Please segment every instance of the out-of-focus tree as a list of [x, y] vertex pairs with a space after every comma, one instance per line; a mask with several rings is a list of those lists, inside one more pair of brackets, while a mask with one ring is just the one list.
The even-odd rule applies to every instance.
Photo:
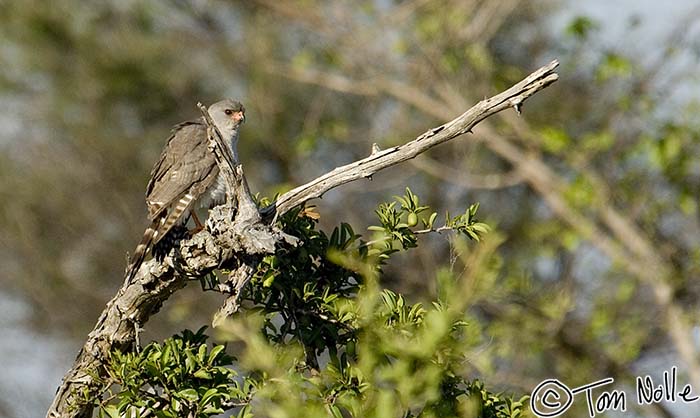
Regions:
[[[610, 45], [601, 35], [600, 23], [576, 17], [564, 33], [552, 33], [548, 19], [553, 1], [473, 0], [325, 2], [321, 1], [105, 2], [98, 4], [67, 0], [46, 3], [30, 1], [0, 3], [0, 104], [3, 108], [0, 162], [0, 258], [6, 287], [24, 295], [36, 309], [36, 321], [82, 337], [120, 280], [126, 250], [131, 249], [144, 227], [142, 189], [170, 125], [197, 114], [193, 104], [235, 95], [245, 103], [249, 120], [242, 134], [242, 158], [253, 187], [270, 194], [369, 152], [373, 141], [385, 148], [455, 114], [555, 55], [562, 61], [563, 80], [547, 96], [527, 104], [524, 119], [510, 113], [478, 126], [471, 140], [439, 147], [405, 167], [328, 196], [319, 204], [323, 227], [343, 219], [362, 226], [376, 203], [410, 185], [434, 207], [458, 210], [467, 201], [478, 200], [507, 239], [499, 249], [502, 269], [470, 297], [474, 314], [484, 321], [483, 333], [492, 341], [473, 362], [476, 370], [507, 388], [528, 393], [543, 377], [560, 377], [572, 386], [610, 376], [631, 387], [637, 371], [651, 372], [651, 359], [679, 365], [687, 378], [700, 385], [700, 376], [693, 330], [697, 328], [700, 172], [697, 161], [700, 127], [694, 119], [698, 104], [687, 97], [698, 48], [692, 37], [696, 14], [690, 14], [661, 51], [642, 57]], [[437, 238], [387, 267], [387, 285], [424, 300], [436, 292], [431, 276], [442, 267], [459, 276], [461, 260], [442, 256], [450, 242]], [[179, 322], [191, 312], [210, 315], [194, 292], [173, 302], [169, 318]], [[659, 416], [674, 416], [663, 404], [650, 412]], [[627, 33], [635, 37], [635, 21]]]

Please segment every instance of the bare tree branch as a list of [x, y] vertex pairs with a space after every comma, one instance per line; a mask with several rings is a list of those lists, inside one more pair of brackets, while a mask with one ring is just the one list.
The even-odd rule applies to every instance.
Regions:
[[559, 76], [553, 71], [558, 65], [558, 61], [554, 61], [537, 70], [521, 81], [507, 90], [493, 97], [483, 100], [453, 120], [435, 128], [429, 130], [410, 142], [374, 153], [366, 158], [338, 168], [306, 184], [296, 188], [284, 194], [272, 205], [262, 210], [263, 216], [269, 216], [275, 212], [284, 213], [292, 208], [312, 199], [321, 197], [327, 191], [343, 184], [363, 178], [369, 178], [375, 173], [383, 169], [413, 158], [433, 147], [468, 132], [482, 120], [503, 110], [513, 107], [519, 110], [523, 102], [535, 93], [557, 80]]
[[[153, 259], [143, 263], [132, 282], [124, 285], [107, 305], [78, 355], [73, 366], [64, 377], [46, 417], [90, 417], [92, 413], [92, 401], [104, 388], [104, 367], [113, 350], [129, 351], [133, 347], [137, 332], [173, 293], [186, 285], [188, 277], [202, 277], [217, 268], [225, 267], [232, 270], [231, 296], [220, 310], [217, 320], [236, 311], [238, 293], [263, 255], [273, 253], [279, 245], [293, 245], [296, 241], [271, 225], [276, 217], [311, 199], [320, 197], [329, 190], [349, 182], [368, 177], [380, 170], [410, 159], [431, 148], [470, 131], [477, 123], [498, 112], [514, 106], [518, 111], [524, 100], [559, 79], [554, 70], [559, 64], [553, 61], [502, 93], [482, 101], [450, 122], [429, 130], [415, 139], [403, 145], [376, 152], [366, 158], [336, 169], [308, 183], [284, 194], [270, 206], [261, 210], [262, 219], [258, 216], [241, 216], [240, 203], [250, 198], [241, 166], [232, 162], [222, 163], [224, 156], [217, 160], [222, 171], [231, 183], [244, 186], [235, 188], [239, 214], [234, 216], [231, 203], [213, 208], [206, 223], [207, 228], [182, 243], [161, 262]], [[217, 143], [217, 130], [210, 128], [210, 141]]]

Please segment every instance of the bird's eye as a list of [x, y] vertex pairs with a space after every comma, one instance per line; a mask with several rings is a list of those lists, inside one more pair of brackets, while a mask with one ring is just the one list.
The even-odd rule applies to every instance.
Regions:
[[226, 115], [230, 115], [234, 112], [230, 109], [226, 109], [225, 112]]

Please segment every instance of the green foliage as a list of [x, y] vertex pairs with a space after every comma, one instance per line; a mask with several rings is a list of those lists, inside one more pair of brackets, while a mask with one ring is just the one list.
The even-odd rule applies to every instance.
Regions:
[[242, 400], [249, 399], [252, 388], [248, 383], [240, 384], [235, 380], [237, 373], [230, 367], [233, 363], [234, 358], [226, 354], [224, 345], [216, 345], [209, 351], [206, 342], [207, 338], [203, 327], [195, 333], [186, 330], [180, 335], [169, 338], [161, 344], [154, 342], [146, 346], [142, 351], [134, 353], [123, 353], [115, 351], [107, 368], [108, 376], [106, 381], [107, 385], [119, 385], [120, 391], [113, 394], [110, 388], [105, 399], [100, 402], [100, 417], [141, 416], [147, 411], [153, 411], [157, 417], [205, 417], [219, 414], [237, 405]]
[[[468, 288], [456, 278], [441, 281], [449, 290], [427, 307], [420, 303], [410, 304], [404, 296], [380, 287], [381, 266], [394, 253], [416, 247], [419, 233], [452, 230], [477, 242], [488, 229], [476, 220], [477, 205], [472, 205], [464, 214], [454, 217], [447, 216], [443, 227], [434, 228], [437, 215], [407, 188], [406, 193], [376, 210], [381, 225], [370, 228], [380, 237], [368, 243], [347, 224], [339, 225], [329, 236], [315, 228], [316, 220], [300, 208], [280, 219], [284, 230], [302, 239], [303, 245], [265, 258], [243, 296], [249, 309], [223, 326], [220, 337], [238, 348], [237, 359], [226, 354], [224, 345], [207, 346], [203, 328], [196, 333], [186, 331], [161, 343], [153, 342], [137, 353], [114, 353], [108, 367], [108, 382], [119, 390], [108, 390], [98, 402], [101, 416], [140, 416], [152, 413], [159, 417], [191, 416], [206, 417], [230, 411], [240, 417], [264, 416], [401, 417], [444, 417], [453, 416], [511, 418], [524, 416], [525, 398], [517, 400], [487, 390], [479, 380], [470, 379], [467, 358], [475, 344], [465, 312]], [[420, 214], [424, 230], [417, 229]]]
[[571, 144], [571, 139], [563, 129], [551, 126], [546, 126], [540, 134], [543, 148], [546, 150], [553, 153], [558, 153], [566, 149]]
[[589, 36], [592, 31], [599, 29], [599, 24], [590, 18], [586, 16], [577, 16], [569, 24], [566, 29], [566, 33], [577, 38], [581, 40], [585, 39]]
[[604, 82], [612, 78], [618, 77], [622, 78], [623, 77], [629, 76], [632, 71], [633, 67], [629, 59], [620, 54], [610, 52], [605, 55], [597, 70], [597, 80], [600, 82]]
[[[368, 229], [377, 233], [373, 242], [374, 248], [369, 249], [367, 255], [376, 256], [381, 260], [387, 258], [391, 253], [417, 247], [417, 235], [433, 232], [440, 232], [452, 230], [465, 235], [472, 240], [479, 241], [481, 235], [488, 232], [488, 226], [478, 221], [476, 215], [478, 204], [471, 205], [463, 214], [452, 217], [447, 212], [443, 226], [436, 227], [435, 222], [438, 216], [436, 212], [432, 212], [429, 207], [419, 205], [419, 198], [407, 187], [404, 196], [395, 196], [395, 201], [390, 203], [382, 203], [376, 211], [380, 224], [368, 227]], [[422, 225], [422, 229], [417, 228], [419, 218]], [[418, 216], [422, 213], [429, 213], [429, 216]], [[401, 208], [396, 209], [397, 202]]]

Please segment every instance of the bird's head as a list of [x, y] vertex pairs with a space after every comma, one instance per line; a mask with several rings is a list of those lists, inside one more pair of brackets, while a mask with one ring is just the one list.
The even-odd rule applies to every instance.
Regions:
[[242, 104], [236, 100], [226, 99], [211, 105], [208, 110], [214, 122], [221, 131], [236, 130], [245, 120], [245, 110]]

